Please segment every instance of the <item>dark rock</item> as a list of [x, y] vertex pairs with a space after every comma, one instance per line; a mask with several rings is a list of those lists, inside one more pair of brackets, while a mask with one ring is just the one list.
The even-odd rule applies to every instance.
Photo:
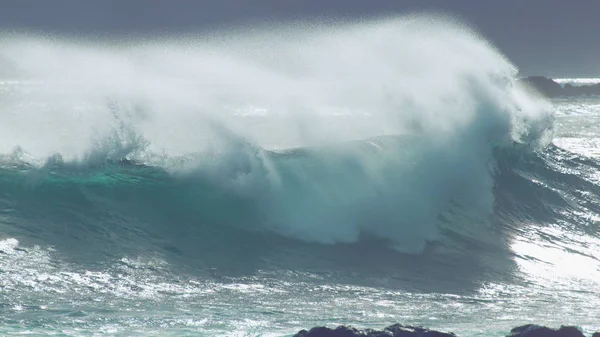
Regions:
[[[340, 326], [334, 329], [323, 327], [313, 327], [310, 331], [302, 330], [293, 337], [456, 337], [455, 333], [445, 333], [414, 326], [406, 326], [398, 324], [394, 324], [381, 331], [369, 329], [363, 330], [358, 330], [352, 327]], [[581, 331], [577, 328], [572, 326], [562, 326], [557, 330], [542, 326], [531, 324], [518, 327], [511, 330], [511, 334], [505, 337], [585, 337]], [[592, 334], [592, 337], [600, 337], [600, 332]]]
[[395, 324], [384, 329], [384, 331], [389, 331], [391, 334], [391, 336], [398, 337], [455, 337], [455, 334], [451, 333], [444, 333], [423, 328], [424, 327], [404, 326], [399, 324]]
[[541, 326], [531, 324], [512, 329], [511, 334], [506, 337], [585, 337], [581, 331], [577, 328], [572, 326], [561, 326], [561, 329], [556, 330]]
[[317, 327], [313, 328], [309, 331], [303, 330], [297, 333], [294, 337], [345, 337], [366, 336], [363, 331], [360, 331], [350, 327], [340, 326], [335, 329], [332, 329], [324, 327]]
[[420, 327], [408, 326], [404, 326], [399, 324], [395, 324], [386, 328], [382, 331], [369, 329], [365, 330], [359, 330], [349, 327], [341, 326], [334, 329], [323, 327], [319, 327], [313, 328], [309, 331], [303, 330], [297, 333], [294, 337], [457, 337], [452, 333], [446, 333], [435, 331]]
[[506, 337], [524, 337], [545, 336], [551, 336], [549, 335], [555, 331], [553, 329], [532, 324], [528, 324], [530, 325], [526, 325], [514, 328], [511, 330], [511, 334]]
[[581, 331], [576, 327], [572, 326], [561, 326], [561, 327], [557, 332], [557, 336], [566, 337], [585, 337]]

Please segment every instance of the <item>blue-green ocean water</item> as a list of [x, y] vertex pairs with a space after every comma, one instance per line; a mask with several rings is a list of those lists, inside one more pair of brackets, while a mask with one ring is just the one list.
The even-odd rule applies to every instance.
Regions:
[[[558, 117], [556, 142], [578, 147], [567, 149], [552, 145], [538, 152], [516, 157], [498, 151], [499, 166], [495, 177], [493, 227], [482, 234], [464, 229], [448, 229], [441, 241], [434, 243], [422, 254], [414, 255], [397, 252], [382, 238], [366, 238], [355, 243], [329, 245], [295, 240], [278, 233], [250, 227], [262, 220], [256, 196], [233, 195], [195, 175], [172, 175], [157, 167], [121, 162], [107, 162], [96, 166], [76, 167], [57, 161], [39, 170], [14, 160], [4, 165], [0, 175], [1, 193], [0, 287], [2, 335], [22, 334], [70, 336], [97, 335], [140, 336], [224, 335], [235, 336], [284, 336], [314, 325], [351, 324], [360, 327], [381, 327], [394, 322], [420, 324], [469, 336], [499, 336], [520, 323], [536, 322], [551, 325], [576, 324], [590, 331], [598, 328], [598, 271], [599, 163], [595, 157], [575, 153], [595, 150], [585, 145], [595, 140], [587, 137], [589, 118], [596, 118], [592, 100], [574, 99], [555, 102], [563, 113]], [[318, 166], [311, 158], [315, 153], [272, 155], [281, 170], [292, 164]], [[443, 222], [466, 221], [459, 208], [452, 210]], [[316, 192], [295, 186], [299, 199]]]
[[79, 336], [286, 336], [317, 325], [381, 328], [396, 322], [455, 332], [460, 336], [502, 336], [519, 324], [577, 325], [587, 333], [600, 330], [600, 159], [598, 150], [600, 105], [597, 97], [564, 98], [546, 101], [518, 85], [516, 68], [478, 35], [457, 24], [437, 18], [416, 17], [352, 24], [341, 27], [290, 27], [277, 31], [267, 28], [250, 33], [230, 32], [201, 40], [153, 41], [130, 45], [12, 35], [0, 39], [0, 75], [6, 67], [20, 78], [0, 81], [0, 335]]

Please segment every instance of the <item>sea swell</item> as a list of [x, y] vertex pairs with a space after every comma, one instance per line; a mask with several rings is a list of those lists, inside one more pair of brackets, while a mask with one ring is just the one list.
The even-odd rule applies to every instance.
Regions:
[[[532, 317], [547, 325], [565, 317], [594, 329], [598, 270], [600, 196], [598, 159], [565, 150], [552, 141], [555, 119], [553, 105], [515, 85], [516, 67], [469, 28], [448, 18], [417, 16], [331, 25], [298, 24], [185, 37], [129, 41], [82, 41], [71, 38], [7, 34], [0, 36], [0, 70], [7, 68], [18, 78], [0, 82], [0, 304], [4, 333], [26, 330], [36, 333], [55, 331], [69, 335], [115, 334], [144, 336], [159, 331], [165, 335], [289, 334], [311, 325], [340, 323], [377, 327], [397, 321], [474, 334], [503, 331]], [[570, 118], [571, 139], [578, 136], [579, 121]], [[569, 109], [578, 110], [578, 102], [569, 102]]]
[[[265, 253], [265, 249], [316, 243], [329, 245], [358, 243], [389, 247], [403, 252], [421, 253], [425, 250], [450, 249], [446, 254], [460, 255], [459, 250], [477, 246], [490, 248], [503, 240], [497, 226], [516, 229], [527, 219], [532, 222], [555, 221], [565, 215], [559, 210], [572, 207], [577, 191], [592, 191], [587, 199], [595, 198], [597, 186], [578, 175], [569, 175], [552, 166], [563, 151], [555, 147], [533, 152], [500, 148], [491, 150], [491, 159], [482, 163], [487, 182], [475, 189], [466, 185], [475, 183], [473, 171], [463, 167], [458, 173], [451, 172], [452, 164], [464, 164], [470, 157], [452, 160], [435, 157], [436, 173], [431, 173], [421, 166], [424, 150], [415, 151], [419, 139], [389, 136], [341, 144], [334, 149], [314, 148], [273, 152], [253, 148], [235, 156], [235, 162], [203, 156], [193, 160], [210, 163], [182, 171], [172, 171], [126, 160], [89, 164], [63, 162], [55, 157], [41, 168], [17, 162], [5, 163], [0, 176], [2, 187], [2, 224], [4, 234], [32, 244], [50, 245], [62, 252], [72, 250], [75, 255], [105, 258], [155, 253], [202, 257], [214, 252], [243, 254]], [[351, 155], [357, 153], [371, 164], [378, 161], [378, 167], [368, 166]], [[579, 165], [576, 157], [559, 167]], [[592, 199], [586, 207], [598, 210]], [[569, 182], [567, 186], [556, 186], [558, 181]]]
[[[4, 155], [2, 159], [2, 230], [6, 236], [75, 252], [74, 256], [114, 256], [163, 251], [167, 254], [200, 257], [213, 248], [222, 253], [248, 246], [261, 251], [271, 246], [294, 244], [336, 246], [369, 242], [402, 253], [421, 254], [447, 242], [450, 236], [472, 243], [488, 239], [486, 245], [502, 249], [503, 239], [494, 239], [496, 209], [507, 203], [497, 197], [512, 186], [497, 178], [515, 169], [505, 158], [536, 156], [551, 142], [554, 116], [550, 105], [514, 85], [516, 70], [504, 57], [467, 28], [447, 18], [414, 17], [327, 27], [288, 27], [277, 34], [268, 29], [198, 40], [148, 41], [129, 47], [114, 42], [94, 45], [57, 38], [4, 36], [1, 62], [26, 78], [37, 80], [5, 83], [2, 98]], [[290, 43], [289, 36], [295, 36], [299, 43]], [[357, 55], [357, 63], [345, 55]]]

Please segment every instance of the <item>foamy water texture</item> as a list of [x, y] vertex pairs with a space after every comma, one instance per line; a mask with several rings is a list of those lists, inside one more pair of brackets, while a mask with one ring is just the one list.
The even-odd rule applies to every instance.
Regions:
[[[130, 43], [107, 42], [94, 44], [63, 39], [42, 39], [32, 36], [8, 36], [3, 39], [2, 58], [13, 72], [39, 82], [5, 96], [2, 149], [7, 154], [19, 145], [32, 158], [43, 160], [57, 153], [68, 161], [85, 162], [124, 158], [149, 163], [159, 155], [169, 159], [198, 152], [217, 151], [222, 166], [244, 168], [243, 178], [227, 183], [240, 194], [259, 194], [266, 185], [271, 190], [263, 202], [269, 227], [290, 236], [323, 243], [356, 241], [363, 232], [398, 242], [398, 248], [417, 252], [427, 240], [436, 238], [436, 216], [449, 207], [449, 200], [471, 204], [484, 215], [492, 212], [491, 150], [495, 147], [512, 146], [514, 141], [532, 149], [549, 142], [550, 108], [526, 96], [512, 85], [515, 68], [484, 41], [456, 23], [430, 18], [408, 18], [331, 27], [318, 26], [276, 27], [243, 32], [226, 32], [206, 37]], [[318, 162], [292, 167], [273, 168], [270, 159], [255, 155], [256, 147], [281, 149], [296, 146], [330, 146], [336, 142], [385, 135], [403, 134], [418, 137], [406, 152], [418, 152], [411, 155], [378, 154], [379, 144], [367, 148], [330, 148]], [[311, 168], [305, 166], [321, 165], [316, 170], [336, 175], [330, 179], [317, 172], [305, 191], [291, 191], [288, 185], [298, 183]], [[398, 200], [392, 205], [385, 205], [378, 199], [373, 206], [359, 200], [363, 195], [385, 193]], [[339, 165], [354, 165], [354, 171], [339, 174]], [[367, 208], [357, 214], [346, 211], [354, 207]], [[376, 224], [360, 218], [382, 217]], [[401, 180], [390, 184], [391, 176], [403, 175]], [[410, 215], [410, 219], [398, 226], [399, 220]]]
[[[568, 121], [592, 109], [588, 101], [547, 102], [515, 86], [516, 69], [500, 52], [467, 27], [449, 18], [417, 16], [330, 25], [302, 23], [240, 28], [199, 36], [152, 38], [137, 40], [86, 40], [67, 37], [3, 33], [0, 42], [0, 116], [0, 334], [23, 333], [69, 335], [177, 335], [281, 336], [319, 324], [353, 324], [360, 327], [381, 327], [398, 321], [455, 331], [466, 337], [498, 335], [527, 320], [553, 325], [572, 322], [590, 330], [598, 327], [593, 316], [597, 307], [600, 188], [597, 183], [600, 165], [595, 158], [563, 145], [570, 141], [581, 145], [582, 119]], [[558, 138], [552, 144], [555, 105], [559, 107]]]
[[570, 84], [575, 86], [590, 85], [594, 85], [600, 83], [600, 78], [555, 78], [557, 79], [552, 79], [556, 82], [562, 84]]

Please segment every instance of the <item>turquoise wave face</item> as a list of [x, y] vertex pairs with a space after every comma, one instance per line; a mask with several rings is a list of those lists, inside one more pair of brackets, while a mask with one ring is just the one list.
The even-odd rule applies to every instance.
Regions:
[[[584, 185], [588, 190], [596, 188], [580, 177], [564, 176], [550, 164], [561, 150], [551, 147], [542, 155], [509, 148], [497, 148], [488, 153], [472, 153], [461, 156], [440, 152], [422, 139], [413, 137], [381, 137], [323, 148], [301, 148], [277, 152], [270, 152], [252, 147], [219, 156], [199, 156], [191, 160], [193, 169], [170, 170], [123, 160], [91, 164], [71, 163], [54, 158], [41, 168], [15, 163], [5, 164], [0, 173], [4, 233], [76, 251], [72, 255], [107, 256], [156, 250], [183, 256], [197, 256], [211, 250], [233, 251], [232, 246], [247, 246], [260, 251], [291, 245], [297, 246], [371, 244], [402, 253], [419, 254], [441, 246], [452, 247], [450, 255], [459, 253], [461, 239], [470, 244], [502, 249], [506, 238], [493, 234], [494, 226], [506, 228], [520, 217], [531, 216], [519, 208], [529, 204], [541, 211], [534, 216], [557, 218], [557, 213], [544, 211], [549, 207], [567, 207], [551, 188], [541, 188], [526, 182], [533, 176], [553, 182], [571, 179], [570, 186]], [[504, 223], [496, 224], [503, 215], [510, 217]], [[583, 164], [596, 167], [594, 161]], [[575, 160], [568, 165], [580, 165]]]
[[[84, 166], [55, 161], [41, 169], [23, 165], [5, 165], [0, 174], [0, 229], [9, 239], [0, 240], [1, 268], [10, 276], [4, 286], [6, 308], [11, 308], [14, 297], [29, 305], [6, 317], [22, 318], [27, 312], [53, 313], [45, 319], [66, 329], [83, 329], [74, 319], [93, 326], [94, 317], [106, 318], [116, 326], [138, 322], [140, 331], [146, 331], [145, 314], [124, 315], [113, 306], [131, 308], [132, 298], [142, 310], [156, 310], [156, 302], [143, 298], [149, 296], [161, 301], [160, 312], [177, 320], [171, 334], [175, 335], [197, 330], [186, 328], [179, 309], [196, 310], [212, 318], [222, 310], [251, 319], [263, 319], [271, 314], [288, 321], [298, 314], [288, 314], [289, 304], [281, 305], [283, 297], [307, 310], [324, 298], [330, 299], [318, 316], [337, 308], [331, 304], [343, 300], [345, 313], [357, 311], [363, 301], [379, 301], [381, 311], [391, 299], [402, 299], [407, 306], [391, 306], [393, 315], [437, 313], [446, 317], [441, 324], [454, 324], [470, 332], [469, 316], [435, 308], [437, 302], [458, 301], [479, 311], [499, 331], [505, 328], [497, 321], [489, 304], [497, 300], [495, 291], [510, 292], [509, 300], [514, 306], [528, 299], [530, 314], [541, 313], [541, 305], [530, 298], [532, 290], [543, 301], [545, 283], [529, 289], [530, 277], [515, 270], [546, 265], [523, 246], [533, 231], [541, 234], [536, 244], [568, 246], [574, 257], [586, 255], [585, 246], [572, 246], [573, 237], [549, 235], [559, 229], [570, 235], [581, 233], [585, 239], [599, 236], [598, 228], [589, 225], [583, 212], [600, 214], [600, 188], [591, 177], [600, 170], [600, 163], [551, 146], [540, 152], [531, 153], [504, 149], [493, 150], [494, 206], [491, 214], [483, 221], [469, 204], [454, 202], [435, 218], [437, 235], [420, 254], [405, 254], [396, 249], [398, 241], [364, 232], [353, 242], [322, 243], [273, 226], [273, 218], [264, 202], [276, 199], [284, 206], [300, 203], [307, 219], [316, 219], [307, 206], [317, 209], [331, 190], [335, 200], [353, 200], [352, 191], [360, 191], [360, 203], [353, 204], [352, 212], [371, 216], [372, 205], [403, 194], [389, 193], [402, 182], [389, 178], [379, 194], [363, 193], [368, 170], [351, 160], [355, 151], [384, 157], [387, 164], [393, 163], [406, 172], [395, 177], [406, 177], [419, 161], [421, 151], [407, 151], [406, 144], [416, 140], [387, 138], [341, 144], [342, 149], [300, 149], [277, 153], [261, 151], [249, 152], [280, 174], [274, 186], [249, 184], [240, 178], [252, 171], [238, 159], [237, 168], [225, 172], [218, 160], [212, 161], [217, 170], [207, 168], [174, 172], [162, 168], [123, 161]], [[224, 318], [220, 326], [202, 326], [204, 334], [232, 329], [237, 319]], [[255, 297], [272, 311], [254, 311], [252, 304], [245, 303]], [[370, 316], [354, 319], [358, 323], [383, 324], [385, 320]], [[85, 305], [69, 304], [59, 292], [67, 285], [74, 290], [67, 300]], [[304, 325], [286, 324], [276, 330], [283, 334]], [[41, 292], [23, 291], [25, 284], [35, 284]], [[329, 209], [350, 212], [347, 208], [326, 204]], [[161, 315], [151, 324], [165, 324], [165, 318]], [[89, 296], [97, 298], [99, 305], [89, 305]], [[302, 198], [322, 198], [315, 205]], [[47, 331], [31, 322], [28, 329]], [[337, 179], [340, 184], [318, 188]], [[327, 234], [330, 229], [313, 228]], [[399, 206], [394, 211], [407, 212]], [[257, 333], [267, 328], [262, 324]]]

